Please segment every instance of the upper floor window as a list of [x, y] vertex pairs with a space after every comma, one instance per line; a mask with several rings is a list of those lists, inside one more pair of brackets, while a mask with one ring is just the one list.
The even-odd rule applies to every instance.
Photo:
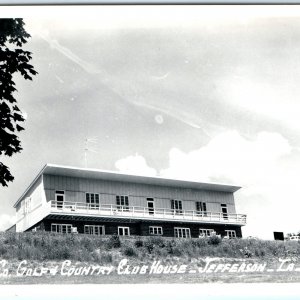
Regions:
[[182, 201], [178, 200], [171, 200], [171, 208], [174, 212], [174, 213], [178, 214], [182, 214]]
[[196, 210], [197, 214], [206, 215], [207, 215], [207, 207], [205, 202], [201, 202], [197, 201], [196, 204]]
[[128, 196], [123, 196], [117, 195], [116, 198], [117, 209], [120, 210], [124, 210], [128, 211], [129, 209], [129, 201]]
[[88, 207], [93, 209], [95, 208], [99, 208], [99, 194], [91, 193], [86, 193], [86, 202], [88, 206]]

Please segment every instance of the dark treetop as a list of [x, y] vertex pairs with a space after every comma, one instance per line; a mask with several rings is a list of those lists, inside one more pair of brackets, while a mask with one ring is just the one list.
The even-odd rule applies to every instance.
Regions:
[[[16, 133], [24, 129], [20, 124], [25, 121], [21, 111], [18, 107], [15, 95], [16, 90], [13, 75], [18, 73], [25, 79], [32, 79], [31, 75], [36, 75], [37, 73], [29, 62], [31, 59], [31, 52], [23, 50], [22, 48], [30, 36], [24, 28], [24, 23], [22, 19], [0, 19], [0, 156], [3, 155], [11, 156], [15, 153], [22, 151], [21, 143]], [[7, 182], [12, 181], [14, 178], [10, 172], [9, 168], [0, 161], [0, 182], [3, 186], [7, 186]]]

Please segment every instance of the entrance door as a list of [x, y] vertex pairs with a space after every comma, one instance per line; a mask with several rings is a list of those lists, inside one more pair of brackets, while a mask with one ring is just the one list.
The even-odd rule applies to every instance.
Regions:
[[56, 205], [58, 209], [62, 209], [63, 207], [64, 197], [65, 199], [64, 191], [56, 191], [55, 193], [55, 197]]
[[228, 219], [228, 215], [227, 206], [226, 204], [221, 204], [221, 208], [223, 217], [224, 219]]
[[154, 214], [154, 199], [152, 198], [147, 198], [147, 201], [148, 213], [152, 215]]

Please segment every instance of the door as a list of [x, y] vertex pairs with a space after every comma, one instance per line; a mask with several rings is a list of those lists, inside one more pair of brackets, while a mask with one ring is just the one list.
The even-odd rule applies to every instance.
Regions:
[[55, 194], [56, 207], [59, 209], [62, 209], [63, 207], [64, 197], [65, 199], [64, 191], [56, 191]]
[[221, 208], [223, 217], [224, 219], [228, 219], [228, 215], [227, 206], [226, 204], [221, 204]]
[[147, 201], [148, 213], [152, 215], [154, 214], [154, 199], [152, 198], [147, 198]]

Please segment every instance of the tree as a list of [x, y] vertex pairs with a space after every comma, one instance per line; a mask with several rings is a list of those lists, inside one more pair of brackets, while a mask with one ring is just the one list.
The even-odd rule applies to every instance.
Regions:
[[[12, 156], [15, 153], [22, 151], [21, 143], [16, 133], [21, 131], [24, 129], [21, 125], [25, 120], [21, 111], [18, 107], [14, 95], [16, 91], [15, 84], [13, 77], [14, 74], [19, 74], [26, 80], [32, 80], [31, 75], [36, 75], [37, 73], [29, 63], [32, 58], [31, 52], [23, 50], [22, 48], [30, 36], [24, 28], [24, 23], [22, 19], [18, 18], [14, 19], [0, 19], [0, 155]], [[9, 168], [0, 161], [0, 183], [5, 187], [9, 181], [13, 181], [14, 178], [9, 169]]]

